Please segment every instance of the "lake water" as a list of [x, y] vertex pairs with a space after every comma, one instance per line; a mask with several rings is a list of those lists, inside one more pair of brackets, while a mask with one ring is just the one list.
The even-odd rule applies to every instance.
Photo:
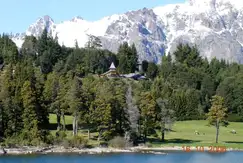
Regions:
[[243, 163], [243, 152], [227, 152], [222, 154], [208, 153], [184, 153], [170, 153], [166, 155], [152, 154], [131, 154], [133, 153], [125, 154], [91, 155], [46, 155], [24, 156], [0, 156], [0, 163]]

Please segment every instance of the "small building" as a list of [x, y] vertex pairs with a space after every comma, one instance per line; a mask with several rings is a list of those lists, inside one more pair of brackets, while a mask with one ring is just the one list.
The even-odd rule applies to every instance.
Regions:
[[146, 77], [138, 73], [123, 74], [119, 74], [117, 71], [115, 66], [113, 62], [112, 61], [110, 68], [108, 69], [110, 70], [100, 75], [100, 77], [116, 78], [128, 78], [136, 80], [146, 80]]
[[146, 80], [146, 77], [138, 73], [131, 73], [129, 74], [125, 74], [121, 75], [121, 77], [134, 79], [135, 80]]
[[104, 77], [115, 78], [120, 77], [119, 73], [117, 71], [115, 66], [113, 62], [112, 61], [110, 68], [108, 69], [110, 70], [100, 75], [100, 77]]

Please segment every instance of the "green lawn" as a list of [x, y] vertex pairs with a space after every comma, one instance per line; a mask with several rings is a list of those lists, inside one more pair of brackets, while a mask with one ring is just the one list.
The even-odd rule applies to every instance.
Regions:
[[[55, 114], [49, 114], [49, 123], [52, 124], [56, 124], [57, 122], [57, 118]], [[66, 115], [65, 117], [66, 125], [71, 125], [72, 123], [72, 116]], [[61, 122], [62, 124], [62, 120], [61, 118]]]
[[[65, 118], [67, 130], [66, 135], [67, 133], [67, 138], [71, 138], [72, 136], [72, 129], [71, 131], [72, 124], [72, 120], [73, 120], [72, 116], [68, 115], [66, 115]], [[89, 145], [93, 145], [94, 146], [98, 144], [98, 142], [96, 140], [92, 139], [93, 138], [99, 135], [98, 134], [97, 132], [93, 132], [95, 133], [90, 133], [90, 138]], [[49, 119], [50, 125], [55, 125], [56, 128], [57, 125], [57, 118], [55, 114], [49, 114]], [[84, 137], [88, 138], [88, 131], [86, 130], [79, 130], [78, 133], [78, 135], [80, 135]], [[52, 128], [51, 132], [55, 137], [56, 129], [53, 129]], [[62, 121], [61, 122], [62, 124]]]
[[[198, 145], [205, 146], [216, 145], [215, 143], [214, 145], [215, 139], [215, 134], [216, 132], [215, 127], [206, 125], [209, 123], [206, 121], [181, 121], [175, 123], [172, 128], [173, 132], [170, 132], [166, 133], [166, 143], [160, 144], [162, 143], [151, 143], [155, 146], [181, 146], [185, 145], [192, 146], [200, 146]], [[242, 148], [243, 150], [243, 123], [230, 122], [229, 126], [225, 127], [220, 127], [219, 132], [219, 144], [217, 144], [218, 147], [220, 145], [223, 146], [235, 148]], [[238, 133], [237, 134], [233, 134], [229, 132], [233, 130], [234, 130]], [[196, 135], [194, 131], [198, 131], [201, 135]]]
[[[206, 121], [200, 120], [196, 121], [179, 121], [174, 124], [172, 128], [173, 131], [171, 132], [166, 133], [165, 137], [166, 139], [166, 143], [162, 143], [157, 141], [151, 141], [158, 139], [158, 138], [150, 137], [152, 146], [156, 147], [165, 146], [181, 146], [185, 145], [190, 146], [208, 146], [212, 145], [217, 146], [223, 146], [235, 148], [239, 148], [243, 149], [243, 123], [235, 122], [230, 122], [229, 126], [225, 127], [220, 127], [219, 134], [219, 144], [215, 144], [215, 131], [216, 133], [215, 127], [206, 125], [209, 123]], [[56, 124], [56, 115], [52, 114], [50, 114], [49, 119], [51, 124]], [[66, 116], [66, 125], [72, 126], [72, 116]], [[87, 130], [81, 130], [80, 129], [79, 134], [85, 137], [87, 137]], [[72, 132], [70, 128], [67, 133], [68, 137], [72, 135]], [[91, 138], [98, 135], [98, 133], [91, 133]], [[96, 144], [96, 140], [92, 140], [91, 139], [90, 144]], [[237, 134], [233, 134], [229, 132], [233, 130], [234, 130], [238, 133]], [[200, 135], [196, 135], [194, 131], [198, 131]], [[161, 137], [159, 131], [158, 130], [159, 139]], [[55, 130], [50, 131], [54, 134], [56, 130]]]

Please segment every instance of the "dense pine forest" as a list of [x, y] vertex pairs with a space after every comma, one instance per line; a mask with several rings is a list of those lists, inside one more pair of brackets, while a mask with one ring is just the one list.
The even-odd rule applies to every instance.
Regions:
[[[126, 42], [120, 45], [117, 54], [102, 49], [99, 39], [91, 36], [85, 48], [80, 48], [77, 42], [74, 48], [69, 48], [59, 45], [56, 38], [50, 37], [45, 29], [40, 37], [26, 36], [22, 48], [18, 49], [14, 42], [6, 35], [0, 35], [0, 63], [1, 67], [0, 78], [0, 142], [10, 141], [14, 144], [27, 145], [53, 144], [58, 142], [68, 129], [65, 123], [65, 116], [70, 114], [73, 118], [72, 133], [75, 139], [83, 139], [77, 136], [80, 129], [84, 128], [91, 132], [97, 132], [99, 141], [108, 141], [118, 136], [124, 137], [135, 145], [140, 141], [145, 141], [148, 136], [154, 134], [154, 130], [161, 131], [160, 141], [166, 140], [165, 132], [172, 129], [173, 122], [177, 121], [206, 119], [206, 115], [211, 107], [210, 101], [215, 94], [224, 98], [225, 104], [228, 109], [228, 121], [243, 121], [243, 66], [236, 63], [228, 63], [223, 60], [212, 59], [211, 61], [201, 57], [196, 47], [180, 44], [175, 52], [162, 57], [162, 64], [158, 65], [144, 60], [141, 64], [143, 69], [138, 70], [138, 55], [134, 44], [130, 46]], [[124, 78], [101, 78], [97, 75], [108, 71], [112, 61], [120, 73], [132, 73], [137, 71], [146, 75], [147, 80], [136, 80]], [[56, 114], [57, 120], [56, 134], [50, 133], [49, 114]]]

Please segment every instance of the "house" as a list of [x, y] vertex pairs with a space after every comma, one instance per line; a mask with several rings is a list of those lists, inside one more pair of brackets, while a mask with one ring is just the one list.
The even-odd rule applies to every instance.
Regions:
[[123, 74], [119, 74], [113, 62], [112, 61], [110, 68], [108, 69], [110, 70], [100, 75], [100, 77], [116, 78], [130, 78], [136, 80], [142, 80], [146, 79], [146, 77], [138, 73]]
[[116, 78], [117, 78], [121, 77], [120, 76], [116, 69], [116, 68], [113, 62], [112, 61], [110, 68], [108, 69], [110, 70], [100, 75], [100, 77]]

